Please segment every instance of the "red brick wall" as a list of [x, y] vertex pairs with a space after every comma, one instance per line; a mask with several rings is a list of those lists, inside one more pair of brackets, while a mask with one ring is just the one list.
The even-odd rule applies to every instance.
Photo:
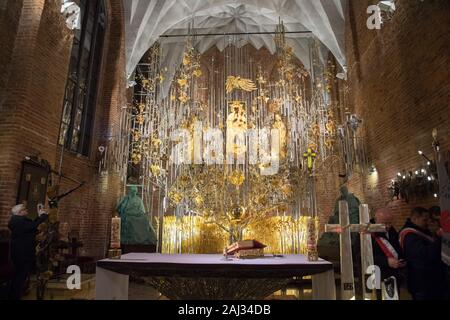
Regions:
[[411, 0], [396, 0], [397, 9], [392, 20], [384, 25], [381, 30], [369, 30], [366, 26], [367, 6], [379, 2], [374, 0], [351, 0], [349, 6], [349, 18], [346, 25], [347, 55], [349, 71], [350, 100], [357, 114], [364, 118], [369, 157], [378, 170], [377, 174], [354, 179], [350, 185], [354, 188], [362, 188], [365, 198], [373, 210], [383, 206], [391, 207], [395, 215], [395, 223], [398, 227], [403, 224], [412, 207], [437, 205], [437, 201], [432, 197], [407, 204], [403, 201], [390, 201], [387, 190], [390, 182], [398, 172], [404, 169], [409, 171], [423, 165], [423, 161], [418, 155], [418, 150], [422, 150], [432, 157], [431, 134], [433, 128], [438, 128], [441, 142], [445, 150], [450, 149], [450, 48], [450, 2], [446, 0], [427, 1]]
[[24, 0], [4, 0], [0, 6], [0, 42], [2, 45], [0, 52], [0, 110], [2, 107], [2, 103], [4, 99], [4, 91], [9, 74], [10, 61], [14, 47], [14, 41], [18, 28], [18, 23], [22, 5]]
[[[2, 152], [0, 156], [1, 165], [0, 198], [0, 223], [4, 226], [9, 217], [9, 208], [14, 204], [17, 191], [17, 183], [20, 173], [20, 162], [27, 155], [35, 155], [39, 153], [41, 157], [47, 160], [54, 166], [55, 160], [55, 144], [57, 139], [61, 104], [67, 72], [66, 62], [70, 51], [71, 37], [62, 24], [62, 19], [52, 4], [44, 1], [24, 1], [20, 13], [17, 32], [13, 45], [13, 49], [9, 65], [10, 74], [5, 91], [0, 120], [0, 145]], [[47, 27], [53, 24], [53, 28]]]
[[[20, 172], [21, 162], [26, 155], [38, 154], [49, 162], [55, 170], [59, 169], [61, 148], [57, 144], [66, 82], [73, 36], [71, 31], [67, 29], [60, 13], [60, 1], [23, 0], [23, 9], [13, 1], [6, 6], [10, 20], [2, 20], [2, 25], [11, 26], [17, 25], [17, 36], [11, 36], [0, 31], [0, 36], [7, 48], [13, 47], [10, 53], [2, 51], [0, 55], [0, 70], [10, 70], [10, 76], [7, 81], [2, 78], [0, 84], [4, 84], [5, 97], [0, 110], [0, 200], [0, 228], [5, 228], [10, 215], [10, 209], [15, 203]], [[100, 176], [97, 169], [97, 154], [98, 146], [105, 145], [115, 126], [117, 126], [120, 107], [126, 102], [125, 89], [125, 71], [123, 16], [122, 4], [120, 0], [108, 0], [108, 23], [104, 49], [104, 53], [95, 118], [92, 151], [88, 158], [65, 151], [62, 163], [62, 173], [75, 180], [87, 182], [86, 186], [60, 202], [60, 220], [69, 222], [73, 230], [78, 231], [84, 245], [81, 253], [98, 257], [103, 256], [108, 246], [109, 225], [120, 187], [118, 180], [114, 175]], [[62, 179], [61, 190], [65, 191], [73, 187], [75, 183]]]

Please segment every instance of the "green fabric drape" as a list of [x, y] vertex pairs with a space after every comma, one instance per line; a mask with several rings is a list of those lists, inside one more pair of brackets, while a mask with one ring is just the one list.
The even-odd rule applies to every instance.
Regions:
[[136, 187], [131, 187], [129, 192], [120, 202], [117, 208], [121, 218], [121, 244], [156, 244], [156, 233], [147, 216], [142, 199], [138, 196]]

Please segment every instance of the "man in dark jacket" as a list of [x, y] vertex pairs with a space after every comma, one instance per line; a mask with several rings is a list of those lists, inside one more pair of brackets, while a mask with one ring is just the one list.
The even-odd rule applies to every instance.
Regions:
[[393, 220], [393, 216], [389, 209], [380, 209], [376, 211], [374, 222], [377, 224], [385, 224], [387, 232], [377, 233], [372, 234], [372, 243], [374, 260], [374, 264], [379, 267], [380, 267], [382, 280], [385, 280], [391, 277], [395, 277], [397, 284], [397, 289], [400, 284], [400, 269], [404, 268], [407, 265], [403, 259], [403, 253], [400, 246], [398, 233], [392, 225]]
[[428, 230], [429, 217], [429, 213], [426, 209], [418, 207], [412, 210], [411, 216], [406, 222], [400, 233], [400, 243], [407, 261], [408, 271], [408, 290], [412, 295], [414, 300], [435, 300], [444, 299], [444, 295], [446, 290], [445, 273], [445, 267], [441, 259], [441, 241]]
[[14, 276], [10, 290], [10, 299], [15, 300], [20, 300], [27, 278], [32, 270], [35, 262], [35, 248], [36, 244], [35, 239], [38, 226], [46, 220], [48, 216], [43, 209], [39, 209], [39, 217], [34, 221], [28, 218], [27, 217], [28, 213], [27, 209], [22, 203], [12, 208], [12, 215], [8, 226], [11, 231], [11, 257], [14, 268]]

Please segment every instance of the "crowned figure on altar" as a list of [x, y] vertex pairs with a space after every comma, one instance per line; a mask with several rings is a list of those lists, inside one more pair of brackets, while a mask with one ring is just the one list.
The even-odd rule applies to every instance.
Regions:
[[121, 244], [141, 244], [143, 245], [156, 244], [156, 233], [150, 222], [145, 210], [144, 204], [141, 198], [139, 197], [137, 187], [131, 186], [129, 192], [119, 203], [116, 210], [119, 212], [121, 220]]

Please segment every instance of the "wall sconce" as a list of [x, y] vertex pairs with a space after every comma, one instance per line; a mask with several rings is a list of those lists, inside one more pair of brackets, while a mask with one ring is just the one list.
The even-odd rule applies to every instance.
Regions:
[[396, 6], [394, 0], [387, 0], [383, 1], [378, 1], [380, 2], [376, 5], [379, 7], [381, 16], [381, 19], [383, 23], [391, 20], [396, 10]]
[[108, 148], [102, 145], [98, 147], [98, 157], [97, 162], [98, 160], [98, 173], [102, 175], [106, 175], [108, 172], [107, 164], [107, 160]]
[[66, 26], [71, 30], [77, 29], [80, 30], [81, 28], [81, 10], [79, 6], [74, 1], [66, 0], [61, 0], [61, 13], [66, 19]]
[[363, 122], [361, 119], [360, 120], [356, 114], [352, 114], [347, 117], [347, 123], [348, 127], [349, 127], [354, 131], [355, 131], [360, 127]]
[[413, 171], [409, 171], [403, 170], [397, 173], [396, 177], [390, 181], [391, 183], [388, 188], [391, 196], [391, 198], [402, 199], [408, 203], [412, 199], [422, 199], [429, 196], [438, 197], [437, 191], [438, 189], [438, 182], [435, 174], [431, 167], [427, 170], [422, 167]]
[[423, 152], [424, 151], [419, 150], [418, 153], [420, 155], [426, 160], [428, 165], [431, 165], [432, 160], [426, 156]]

